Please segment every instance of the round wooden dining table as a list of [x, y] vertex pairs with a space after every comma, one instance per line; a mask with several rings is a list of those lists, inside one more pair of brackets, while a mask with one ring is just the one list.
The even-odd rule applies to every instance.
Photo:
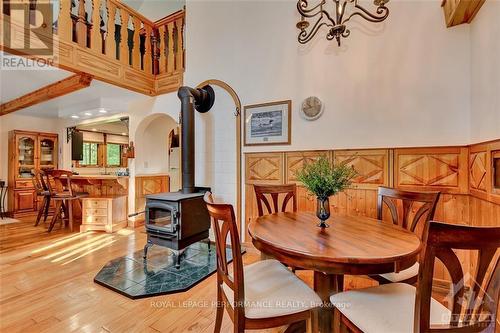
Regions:
[[255, 247], [265, 254], [270, 255], [288, 266], [314, 271], [314, 289], [323, 301], [325, 305], [319, 310], [318, 321], [320, 332], [332, 332], [333, 308], [329, 301], [330, 296], [343, 290], [343, 275], [361, 275], [380, 274], [399, 271], [411, 267], [416, 261], [422, 245], [420, 239], [413, 233], [391, 223], [360, 216], [334, 216], [328, 221], [330, 228], [322, 229], [317, 226], [319, 220], [315, 214], [306, 212], [286, 212], [263, 216], [252, 220], [248, 227], [248, 231]]

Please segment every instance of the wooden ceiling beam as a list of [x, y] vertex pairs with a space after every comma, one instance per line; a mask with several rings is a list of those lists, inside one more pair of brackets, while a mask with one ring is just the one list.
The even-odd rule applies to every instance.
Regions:
[[58, 97], [86, 88], [91, 84], [93, 77], [88, 74], [82, 73], [71, 76], [67, 78], [41, 88], [32, 92], [0, 105], [0, 116], [1, 116], [26, 108]]
[[447, 27], [450, 27], [466, 23], [471, 23], [475, 16], [482, 6], [486, 0], [443, 0], [441, 5], [443, 8]]

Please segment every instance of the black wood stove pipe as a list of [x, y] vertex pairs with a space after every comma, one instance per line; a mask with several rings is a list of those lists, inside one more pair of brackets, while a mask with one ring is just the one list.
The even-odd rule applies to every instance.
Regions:
[[212, 107], [215, 101], [215, 93], [212, 87], [208, 85], [201, 88], [192, 88], [184, 86], [178, 89], [178, 96], [181, 101], [181, 111], [182, 133], [181, 141], [182, 171], [182, 193], [193, 193], [196, 191], [195, 186], [195, 135], [194, 130], [195, 128], [194, 113], [195, 108], [200, 113], [208, 112]]

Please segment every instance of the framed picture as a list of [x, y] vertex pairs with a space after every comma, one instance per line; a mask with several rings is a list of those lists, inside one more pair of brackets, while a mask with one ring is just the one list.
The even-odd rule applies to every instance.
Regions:
[[291, 100], [245, 106], [244, 110], [245, 114], [244, 141], [244, 146], [261, 145], [281, 145], [285, 144], [289, 145], [291, 142]]

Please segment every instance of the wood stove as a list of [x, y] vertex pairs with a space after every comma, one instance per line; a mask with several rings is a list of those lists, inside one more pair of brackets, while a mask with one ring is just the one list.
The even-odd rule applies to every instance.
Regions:
[[203, 199], [204, 194], [208, 189], [199, 189], [197, 193], [185, 194], [180, 192], [166, 193], [147, 196], [146, 208], [145, 215], [146, 215], [145, 226], [148, 237], [148, 241], [144, 250], [144, 257], [146, 258], [148, 248], [153, 245], [157, 245], [167, 247], [177, 252], [176, 259], [176, 266], [180, 266], [180, 259], [183, 249], [192, 244], [209, 238], [210, 218]]
[[145, 226], [148, 237], [147, 243], [144, 248], [144, 259], [147, 259], [148, 248], [153, 245], [158, 245], [170, 248], [176, 252], [176, 267], [180, 268], [180, 258], [184, 249], [194, 243], [209, 238], [210, 218], [203, 197], [210, 188], [198, 188], [194, 186], [194, 157], [195, 153], [194, 136], [194, 110], [201, 112], [208, 112], [214, 103], [215, 97], [213, 89], [209, 86], [198, 89], [183, 87], [179, 88], [178, 96], [181, 101], [181, 108], [182, 138], [181, 142], [182, 168], [182, 190], [178, 192], [165, 193], [146, 196]]

